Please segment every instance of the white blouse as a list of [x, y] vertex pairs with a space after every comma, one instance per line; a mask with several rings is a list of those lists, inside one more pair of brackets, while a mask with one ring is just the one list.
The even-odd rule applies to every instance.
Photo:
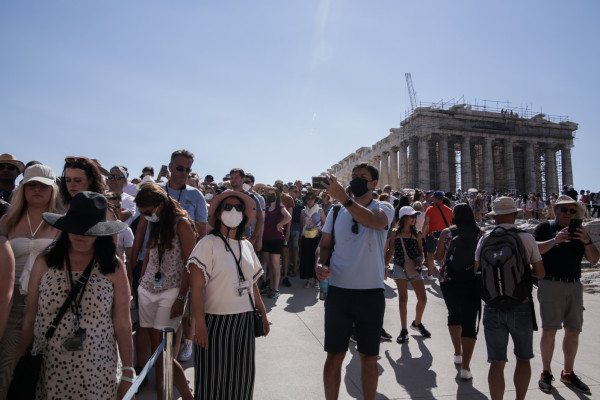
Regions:
[[[252, 307], [247, 293], [240, 296], [238, 289], [240, 282], [238, 270], [234, 257], [220, 237], [209, 234], [196, 244], [187, 263], [188, 272], [191, 264], [201, 269], [206, 280], [205, 295], [205, 314], [234, 314], [252, 311]], [[251, 243], [246, 240], [227, 239], [229, 244], [236, 258], [239, 258], [240, 244], [242, 254], [240, 262], [244, 281], [250, 281], [248, 289], [254, 300], [253, 285], [263, 273], [263, 269]]]

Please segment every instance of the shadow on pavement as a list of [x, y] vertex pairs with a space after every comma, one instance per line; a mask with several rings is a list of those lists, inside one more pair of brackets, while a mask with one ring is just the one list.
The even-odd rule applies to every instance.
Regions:
[[385, 355], [394, 372], [398, 383], [411, 398], [433, 398], [432, 389], [437, 386], [436, 380], [437, 374], [431, 368], [433, 359], [431, 354], [423, 340], [419, 339], [414, 339], [418, 344], [419, 349], [421, 352], [421, 357], [413, 358], [408, 344], [402, 344], [401, 357], [397, 360], [393, 360], [387, 349]]

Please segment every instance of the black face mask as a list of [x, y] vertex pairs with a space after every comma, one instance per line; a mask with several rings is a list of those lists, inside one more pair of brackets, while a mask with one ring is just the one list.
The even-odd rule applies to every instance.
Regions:
[[276, 201], [276, 196], [271, 194], [266, 196], [266, 200], [270, 203], [272, 203]]
[[362, 196], [369, 191], [369, 190], [367, 186], [369, 181], [365, 179], [361, 178], [354, 178], [354, 179], [350, 181], [350, 187], [351, 191], [356, 197], [360, 197]]

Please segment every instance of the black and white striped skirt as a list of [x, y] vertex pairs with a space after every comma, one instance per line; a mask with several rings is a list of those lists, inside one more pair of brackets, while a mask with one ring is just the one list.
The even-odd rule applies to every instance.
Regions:
[[206, 321], [208, 333], [208, 350], [196, 345], [195, 352], [195, 399], [252, 399], [255, 375], [255, 341], [252, 312], [224, 315], [206, 314]]

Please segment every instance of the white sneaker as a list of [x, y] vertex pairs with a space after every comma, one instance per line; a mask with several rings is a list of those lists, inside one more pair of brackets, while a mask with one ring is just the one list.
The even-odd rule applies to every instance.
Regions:
[[437, 279], [432, 275], [427, 275], [422, 279], [429, 281], [434, 281]]
[[466, 380], [471, 380], [473, 377], [471, 371], [464, 369], [461, 368], [460, 375], [461, 379]]
[[188, 339], [185, 339], [183, 345], [182, 343], [181, 348], [178, 357], [178, 361], [185, 362], [190, 360], [192, 356], [193, 352], [193, 344], [192, 340]]
[[454, 355], [454, 364], [462, 364], [462, 355]]

